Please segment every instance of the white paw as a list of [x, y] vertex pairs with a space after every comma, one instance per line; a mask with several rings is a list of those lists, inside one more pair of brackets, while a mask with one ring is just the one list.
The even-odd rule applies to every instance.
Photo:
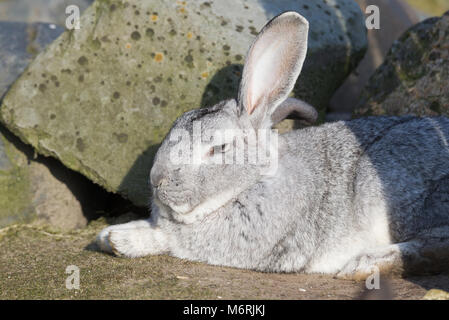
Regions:
[[111, 230], [108, 235], [108, 242], [111, 249], [114, 254], [118, 256], [133, 257], [139, 257], [147, 255], [146, 245], [144, 239], [138, 229], [124, 229], [126, 230], [120, 229], [116, 230]]
[[138, 220], [129, 223], [110, 226], [102, 230], [98, 235], [96, 239], [96, 242], [99, 248], [103, 251], [116, 254], [117, 256], [134, 257], [139, 257], [151, 254], [155, 254], [166, 253], [168, 250], [168, 236], [158, 228], [152, 228], [148, 220]]
[[142, 237], [142, 232], [144, 231], [148, 232], [148, 229], [141, 229], [123, 224], [119, 225], [115, 225], [107, 227], [100, 232], [95, 240], [97, 244], [102, 251], [115, 254], [118, 256], [135, 257], [145, 255], [142, 253], [144, 250], [144, 245], [143, 240], [145, 236]]

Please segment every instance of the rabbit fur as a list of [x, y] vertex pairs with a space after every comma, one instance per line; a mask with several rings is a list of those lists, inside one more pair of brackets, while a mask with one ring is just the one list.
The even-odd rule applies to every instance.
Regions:
[[[157, 152], [150, 176], [152, 193], [151, 218], [107, 227], [98, 236], [96, 241], [102, 250], [126, 257], [166, 254], [185, 259], [218, 265], [272, 272], [332, 273], [342, 277], [368, 276], [376, 268], [384, 272], [424, 272], [448, 268], [449, 254], [449, 119], [444, 117], [371, 117], [325, 124], [292, 131], [278, 136], [278, 158], [275, 172], [268, 175], [261, 174], [261, 165], [245, 163], [241, 164], [213, 164], [211, 159], [237, 148], [232, 139], [224, 144], [216, 146], [206, 138], [211, 130], [249, 130], [270, 129], [275, 123], [292, 116], [312, 122], [318, 117], [316, 111], [305, 102], [288, 97], [301, 70], [307, 51], [308, 21], [296, 12], [286, 12], [269, 21], [251, 46], [245, 63], [238, 98], [224, 101], [212, 107], [189, 111], [178, 118]], [[173, 164], [170, 155], [186, 141], [177, 142], [168, 137], [178, 129], [184, 131], [199, 147], [194, 151], [201, 160], [199, 164]], [[201, 121], [200, 134], [195, 136], [195, 121]], [[249, 149], [252, 142], [243, 140]]]

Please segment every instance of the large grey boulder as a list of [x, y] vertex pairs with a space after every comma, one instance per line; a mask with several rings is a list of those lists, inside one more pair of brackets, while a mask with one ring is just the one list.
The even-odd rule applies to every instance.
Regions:
[[356, 117], [371, 115], [395, 115], [412, 114], [420, 116], [429, 115], [433, 116], [442, 114], [449, 115], [449, 17], [449, 10], [444, 16], [428, 19], [412, 27], [406, 32], [394, 43], [389, 52], [384, 63], [378, 68], [363, 91], [354, 113]]
[[243, 61], [251, 41], [267, 20], [285, 10], [296, 10], [310, 20], [310, 29], [308, 58], [294, 92], [298, 96], [318, 107], [323, 112], [332, 94], [364, 54], [366, 43], [364, 20], [357, 4], [351, 0], [305, 1], [272, 1], [264, 0], [194, 1], [132, 0], [126, 1], [98, 0], [81, 16], [81, 30], [67, 31], [50, 46], [46, 52], [38, 56], [6, 96], [0, 110], [1, 121], [22, 140], [32, 145], [39, 153], [57, 158], [71, 169], [78, 171], [110, 191], [117, 192], [143, 207], [148, 201], [147, 179], [154, 154], [175, 119], [185, 111], [214, 103], [222, 99], [236, 96]]

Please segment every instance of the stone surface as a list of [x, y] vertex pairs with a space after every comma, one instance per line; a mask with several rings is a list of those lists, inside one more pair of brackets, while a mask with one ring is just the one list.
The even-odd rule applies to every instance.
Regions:
[[0, 20], [5, 21], [26, 22], [24, 23], [43, 22], [57, 24], [63, 27], [67, 18], [66, 9], [68, 5], [77, 5], [81, 12], [84, 11], [94, 0], [0, 0]]
[[416, 25], [407, 31], [392, 47], [388, 54], [384, 63], [377, 69], [364, 90], [354, 113], [355, 117], [369, 115], [400, 115], [404, 114], [427, 115], [449, 115], [449, 11], [441, 17], [431, 18]]
[[12, 147], [2, 134], [0, 136], [0, 220], [0, 227], [17, 222], [22, 222], [31, 220], [33, 214], [30, 203], [29, 174], [27, 170], [22, 168], [20, 164], [26, 160], [16, 149]]
[[[82, 205], [65, 183], [57, 178], [50, 171], [49, 167], [42, 163], [41, 159], [33, 160], [31, 148], [24, 145], [3, 128], [0, 128], [0, 228], [13, 224], [33, 221], [37, 223], [46, 223], [65, 230], [80, 228], [86, 225], [87, 221], [84, 215]], [[58, 170], [58, 165], [52, 168]]]
[[44, 23], [34, 23], [30, 24], [18, 22], [7, 22], [1, 21], [0, 24], [0, 88], [0, 98], [4, 95], [9, 87], [18, 77], [24, 70], [31, 60], [33, 58], [65, 30], [61, 27]]
[[[355, 0], [360, 6], [363, 13], [368, 5], [375, 5], [379, 7], [380, 13], [380, 29], [373, 29], [367, 30], [368, 48], [366, 54], [357, 67], [348, 77], [335, 93], [330, 101], [327, 120], [332, 120], [339, 116], [332, 113], [347, 113], [348, 120], [357, 103], [362, 90], [376, 69], [382, 64], [387, 53], [394, 41], [398, 39], [409, 27], [419, 22], [418, 16], [412, 8], [403, 0]], [[368, 13], [364, 15], [368, 18]]]
[[[88, 218], [93, 216], [95, 209], [102, 207], [104, 210], [105, 192], [77, 173], [69, 170], [56, 160], [34, 155], [35, 151], [31, 147], [24, 144], [1, 125], [0, 128], [0, 228], [12, 224], [31, 221], [38, 224], [49, 224], [64, 230], [74, 229], [85, 226]], [[33, 57], [63, 32], [63, 28], [43, 23], [0, 22], [0, 98], [5, 93], [10, 85], [22, 72]]]
[[[31, 148], [24, 145], [4, 128], [0, 128], [0, 227], [16, 223], [32, 221], [48, 223], [63, 229], [72, 229], [85, 226], [87, 222], [80, 203], [67, 185], [59, 180], [51, 173], [49, 168], [40, 161], [34, 160]], [[0, 22], [0, 53], [2, 58], [0, 62], [0, 97], [4, 95], [10, 85], [23, 71], [34, 56], [41, 51], [58, 36], [63, 32], [63, 28], [43, 23]]]
[[[183, 299], [187, 300], [206, 299], [240, 300], [271, 299], [281, 300], [354, 299], [368, 299], [384, 291], [385, 287], [381, 275], [380, 290], [370, 290], [371, 297], [363, 293], [367, 291], [365, 281], [358, 281], [337, 279], [331, 275], [290, 273], [276, 274], [216, 266], [174, 258], [165, 255], [151, 256], [133, 259], [124, 259], [93, 251], [92, 241], [101, 229], [107, 225], [103, 220], [91, 222], [87, 228], [69, 232], [56, 232], [47, 228], [36, 228], [24, 225], [0, 230], [0, 299], [167, 299]], [[388, 279], [393, 299], [410, 300], [422, 299], [428, 289], [439, 288], [447, 291], [449, 287], [449, 278], [447, 273], [442, 275], [415, 277], [406, 279], [394, 278]], [[68, 265], [76, 265], [81, 269], [80, 290], [67, 290], [64, 284], [68, 276], [65, 272]], [[177, 315], [172, 317], [165, 314], [165, 318], [182, 319], [182, 308]], [[275, 312], [266, 308], [267, 319]]]
[[5, 97], [1, 110], [1, 121], [24, 141], [34, 146], [39, 153], [59, 158], [67, 167], [80, 172], [109, 191], [118, 192], [140, 206], [146, 205], [148, 200], [147, 180], [153, 156], [159, 144], [177, 117], [187, 110], [215, 103], [222, 99], [236, 96], [239, 79], [245, 54], [253, 38], [268, 19], [285, 10], [295, 9], [310, 20], [309, 51], [305, 66], [295, 89], [295, 95], [323, 110], [332, 94], [364, 54], [366, 39], [363, 17], [357, 4], [350, 0], [337, 0], [310, 4], [310, 1], [270, 1], [266, 0], [230, 1], [128, 1], [98, 0], [81, 16], [81, 30], [68, 31], [55, 41], [44, 54], [39, 55]]

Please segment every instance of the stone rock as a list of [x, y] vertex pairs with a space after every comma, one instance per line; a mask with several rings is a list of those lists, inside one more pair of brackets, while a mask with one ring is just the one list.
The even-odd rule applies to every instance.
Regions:
[[30, 24], [18, 22], [2, 22], [0, 24], [0, 72], [0, 98], [3, 96], [9, 87], [18, 77], [24, 70], [31, 60], [35, 57], [37, 53], [41, 51], [65, 30], [61, 27], [44, 23], [34, 23]]
[[[24, 144], [0, 125], [0, 227], [16, 223], [32, 221], [39, 224], [44, 223], [65, 230], [73, 229], [85, 226], [88, 218], [93, 218], [95, 209], [105, 208], [104, 204], [106, 200], [106, 193], [82, 176], [66, 168], [56, 160], [40, 156], [36, 157], [32, 148]], [[0, 97], [5, 93], [10, 85], [22, 72], [33, 57], [63, 32], [63, 28], [43, 23], [36, 23], [30, 24], [14, 22], [0, 22], [0, 54], [2, 58], [0, 62]]]
[[449, 293], [439, 289], [432, 289], [428, 291], [423, 298], [423, 300], [449, 300]]
[[[16, 223], [34, 221], [47, 223], [65, 230], [85, 226], [87, 222], [80, 203], [67, 185], [59, 180], [51, 173], [49, 168], [40, 161], [33, 160], [32, 151], [29, 147], [25, 146], [5, 129], [0, 127], [0, 227]], [[23, 71], [34, 56], [43, 49], [63, 32], [63, 28], [43, 23], [0, 22], [0, 50], [2, 58], [0, 62], [0, 98], [5, 93], [10, 85]]]
[[68, 5], [77, 5], [81, 12], [84, 11], [94, 0], [2, 0], [0, 3], [0, 20], [5, 21], [23, 22], [27, 23], [40, 22], [44, 22], [64, 26], [67, 18], [66, 9]]
[[35, 221], [33, 222], [50, 224], [64, 230], [68, 230], [83, 227], [88, 223], [83, 213], [83, 209], [81, 204], [67, 185], [53, 175], [48, 167], [39, 160], [33, 160], [30, 154], [30, 147], [24, 145], [2, 127], [0, 130], [0, 228], [11, 224]]
[[38, 56], [5, 97], [1, 110], [1, 121], [22, 140], [32, 145], [39, 153], [57, 158], [68, 167], [83, 174], [110, 191], [119, 193], [139, 206], [147, 205], [149, 195], [147, 181], [154, 153], [176, 118], [185, 111], [202, 106], [210, 105], [223, 99], [236, 96], [243, 61], [249, 44], [268, 19], [285, 10], [291, 9], [301, 12], [310, 22], [310, 29], [308, 57], [301, 76], [294, 91], [296, 95], [323, 110], [332, 94], [363, 55], [366, 47], [366, 37], [363, 17], [357, 4], [350, 0], [332, 0], [316, 3], [304, 0], [275, 2], [266, 0], [190, 1], [98, 0], [81, 16], [81, 29], [67, 31], [50, 46], [46, 52]]
[[416, 25], [410, 29], [395, 42], [388, 54], [385, 61], [376, 71], [369, 81], [361, 96], [354, 113], [355, 117], [370, 115], [393, 115], [412, 114], [420, 116], [427, 115], [449, 115], [449, 13], [449, 11], [441, 17], [430, 18]]
[[355, 0], [360, 6], [363, 13], [368, 5], [375, 5], [379, 7], [380, 13], [380, 29], [373, 29], [367, 30], [368, 48], [366, 54], [357, 67], [348, 77], [342, 85], [335, 93], [329, 103], [329, 112], [327, 115], [327, 120], [339, 120], [344, 118], [349, 119], [357, 103], [362, 90], [374, 72], [382, 63], [387, 53], [394, 41], [398, 39], [408, 28], [419, 22], [419, 18], [413, 9], [404, 0]]

